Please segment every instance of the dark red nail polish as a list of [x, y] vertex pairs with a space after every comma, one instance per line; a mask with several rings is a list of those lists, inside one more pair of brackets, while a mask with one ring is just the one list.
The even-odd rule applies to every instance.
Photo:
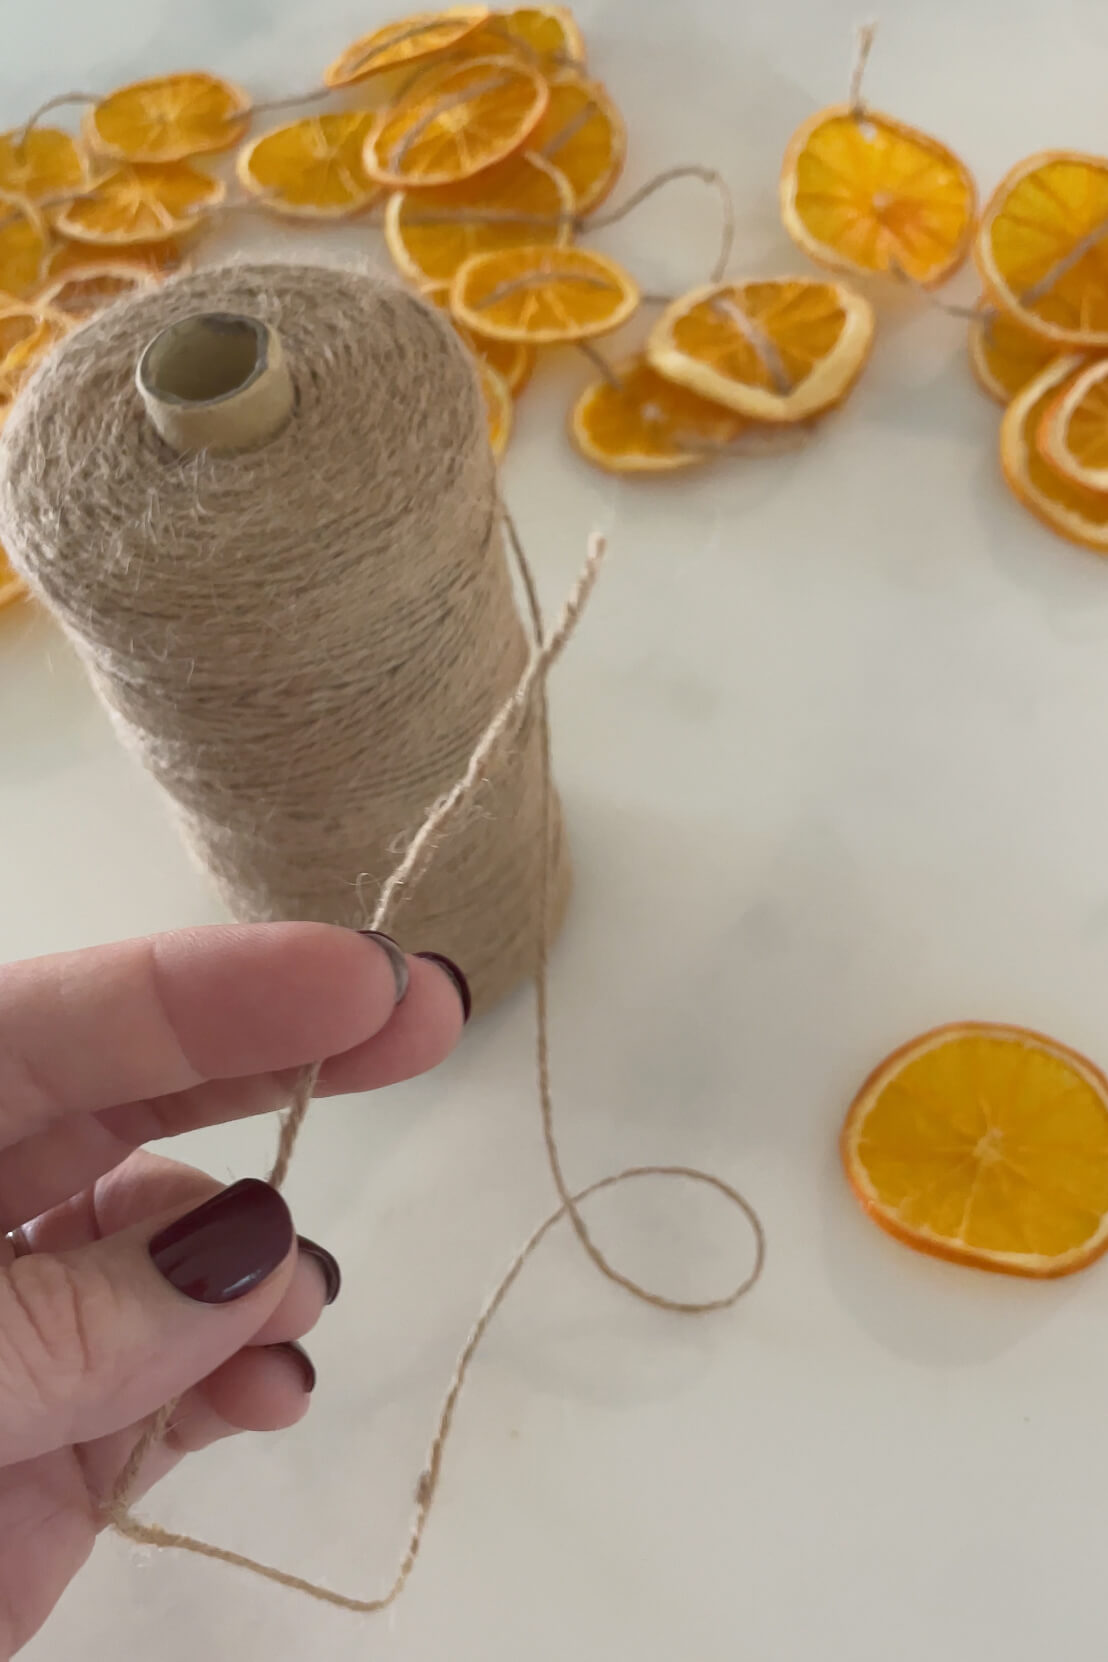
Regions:
[[242, 1179], [165, 1228], [150, 1241], [148, 1250], [155, 1267], [176, 1290], [199, 1303], [222, 1304], [243, 1296], [267, 1278], [283, 1261], [294, 1244], [295, 1232], [287, 1205], [276, 1190], [258, 1179]]
[[309, 1394], [314, 1390], [317, 1380], [317, 1371], [307, 1351], [296, 1340], [264, 1347], [269, 1350], [289, 1356], [295, 1364], [301, 1376], [304, 1391]]
[[325, 1302], [328, 1306], [334, 1303], [338, 1296], [342, 1283], [342, 1277], [340, 1267], [336, 1259], [328, 1250], [309, 1238], [298, 1234], [297, 1241], [300, 1252], [314, 1260], [323, 1274], [326, 1289]]
[[406, 956], [396, 941], [390, 936], [382, 932], [367, 929], [359, 931], [362, 936], [372, 941], [384, 951], [388, 957], [395, 981], [397, 1003], [401, 1002], [407, 993], [409, 982], [409, 970]]
[[447, 974], [454, 983], [462, 1003], [464, 1020], [468, 1023], [472, 1008], [472, 996], [467, 978], [458, 965], [445, 955], [435, 952], [420, 952], [415, 956], [436, 964]]

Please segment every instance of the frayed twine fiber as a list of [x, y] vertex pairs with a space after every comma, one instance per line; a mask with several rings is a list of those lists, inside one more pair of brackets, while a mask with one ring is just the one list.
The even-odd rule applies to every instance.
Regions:
[[[601, 1178], [575, 1193], [569, 1192], [555, 1135], [548, 1030], [548, 960], [554, 922], [560, 911], [559, 872], [562, 859], [557, 804], [551, 781], [551, 746], [545, 683], [548, 672], [569, 641], [593, 587], [605, 549], [603, 538], [592, 537], [586, 564], [554, 631], [545, 635], [535, 582], [511, 518], [503, 515], [527, 601], [535, 643], [516, 683], [482, 730], [454, 784], [438, 798], [380, 890], [371, 921], [375, 929], [390, 923], [394, 905], [427, 882], [460, 824], [464, 833], [464, 811], [506, 742], [528, 721], [533, 724], [539, 761], [536, 802], [537, 836], [532, 848], [535, 932], [532, 944], [536, 1000], [536, 1068], [543, 1134], [559, 1204], [527, 1239], [484, 1304], [459, 1355], [434, 1430], [419, 1485], [407, 1543], [392, 1580], [381, 1594], [366, 1599], [347, 1595], [216, 1544], [143, 1521], [130, 1511], [130, 1499], [140, 1486], [144, 1459], [172, 1422], [175, 1404], [168, 1404], [153, 1417], [118, 1478], [104, 1514], [117, 1531], [136, 1543], [180, 1550], [228, 1564], [328, 1604], [365, 1614], [383, 1611], [397, 1600], [413, 1569], [440, 1480], [444, 1450], [471, 1361], [495, 1315], [532, 1254], [555, 1225], [567, 1216], [592, 1263], [607, 1277], [654, 1307], [685, 1314], [700, 1314], [733, 1306], [757, 1282], [764, 1264], [765, 1238], [760, 1219], [742, 1195], [719, 1176], [690, 1167], [649, 1165], [629, 1167]], [[627, 1181], [669, 1177], [713, 1188], [744, 1214], [753, 1230], [754, 1254], [751, 1271], [726, 1294], [700, 1301], [680, 1301], [652, 1291], [617, 1269], [596, 1244], [580, 1211], [582, 1201]], [[281, 1187], [318, 1078], [319, 1064], [302, 1069], [281, 1125], [278, 1147], [269, 1181]], [[10, 465], [0, 445], [0, 510], [5, 512], [14, 494]], [[469, 403], [463, 416], [484, 435], [484, 423]], [[47, 550], [46, 521], [37, 548]], [[321, 274], [301, 272], [301, 279], [313, 282]], [[39, 384], [32, 396], [45, 399]]]
[[[24, 391], [5, 429], [0, 475], [0, 518], [12, 561], [64, 625], [124, 740], [167, 792], [187, 841], [240, 921], [300, 918], [367, 927], [382, 884], [431, 805], [460, 778], [485, 727], [515, 689], [528, 655], [505, 558], [495, 470], [472, 366], [454, 331], [416, 297], [393, 285], [332, 268], [245, 265], [191, 274], [106, 312], [69, 338]], [[534, 861], [539, 832], [541, 743], [533, 712], [526, 712], [453, 822], [448, 847], [390, 911], [405, 946], [441, 950], [465, 967], [479, 1011], [532, 974], [537, 923]], [[237, 312], [271, 325], [280, 337], [297, 393], [293, 421], [268, 444], [241, 456], [177, 455], [154, 432], [134, 383], [136, 356], [167, 325], [196, 312]], [[571, 883], [568, 855], [555, 806], [553, 927], [562, 920]]]

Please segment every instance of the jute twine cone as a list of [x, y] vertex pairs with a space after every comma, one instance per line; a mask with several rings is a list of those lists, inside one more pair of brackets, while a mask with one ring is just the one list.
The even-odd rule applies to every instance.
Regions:
[[[308, 918], [362, 927], [405, 842], [462, 772], [488, 722], [516, 687], [529, 653], [503, 550], [501, 510], [479, 391], [466, 354], [446, 321], [406, 291], [363, 275], [311, 267], [264, 265], [201, 271], [110, 309], [64, 342], [20, 397], [0, 443], [0, 532], [14, 564], [67, 630], [124, 739], [168, 794], [187, 839], [238, 919]], [[407, 947], [443, 950], [464, 967], [481, 1009], [533, 972], [540, 892], [543, 747], [533, 709], [504, 738], [471, 805], [401, 895], [395, 929]], [[571, 879], [559, 808], [554, 803], [551, 927], [563, 919]]]

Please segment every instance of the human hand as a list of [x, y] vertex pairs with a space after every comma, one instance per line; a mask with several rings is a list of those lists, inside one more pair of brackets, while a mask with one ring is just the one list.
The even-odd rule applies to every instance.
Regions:
[[195, 1169], [142, 1152], [143, 1142], [279, 1108], [299, 1067], [325, 1057], [319, 1091], [330, 1094], [374, 1089], [418, 1074], [442, 1061], [460, 1034], [469, 995], [439, 959], [407, 958], [349, 930], [306, 923], [200, 929], [0, 967], [0, 1659], [8, 1660], [37, 1630], [92, 1549], [105, 1503], [150, 1414], [180, 1397], [173, 1425], [141, 1473], [144, 1491], [183, 1457], [239, 1430], [272, 1430], [295, 1424], [307, 1409], [315, 1371], [298, 1341], [338, 1291], [338, 1267], [327, 1251], [298, 1238], [282, 1196], [255, 1179], [227, 1188]]

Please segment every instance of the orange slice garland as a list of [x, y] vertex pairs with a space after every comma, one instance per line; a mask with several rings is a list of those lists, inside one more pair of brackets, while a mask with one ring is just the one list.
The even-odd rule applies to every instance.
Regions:
[[942, 143], [883, 114], [841, 105], [817, 113], [794, 134], [785, 154], [780, 187], [781, 211], [786, 230], [806, 253], [823, 264], [854, 272], [903, 274], [927, 287], [943, 282], [965, 260], [972, 239], [976, 197], [973, 179], [960, 159]]
[[247, 127], [250, 105], [247, 93], [235, 85], [204, 71], [164, 76], [136, 82], [115, 91], [95, 105], [86, 117], [85, 130], [90, 147], [105, 157], [133, 163], [163, 164], [181, 161], [191, 156], [223, 150], [239, 142]]
[[874, 1071], [853, 1103], [842, 1131], [841, 1150], [848, 1181], [868, 1215], [895, 1237], [922, 1252], [993, 1271], [1038, 1278], [1062, 1276], [1083, 1268], [1108, 1248], [1108, 1081], [1092, 1063], [1056, 1041], [1019, 1028], [967, 1023], [939, 1029], [903, 1046]]
[[[449, 283], [465, 260], [473, 255], [528, 244], [564, 245], [572, 237], [574, 206], [573, 192], [562, 171], [529, 150], [462, 183], [437, 190], [396, 192], [390, 197], [383, 226], [388, 248], [400, 272], [423, 288]], [[535, 219], [549, 221], [546, 225], [532, 223]]]
[[827, 280], [795, 278], [708, 285], [672, 303], [658, 320], [649, 338], [646, 355], [657, 372], [706, 398], [762, 422], [789, 423], [816, 416], [843, 401], [867, 361], [875, 327], [873, 309], [863, 297]]
[[145, 242], [180, 235], [196, 228], [205, 214], [221, 202], [226, 192], [223, 183], [183, 162], [158, 166], [124, 166], [111, 173], [90, 191], [74, 199], [58, 212], [54, 225], [61, 233], [76, 240], [107, 245]]
[[1085, 367], [1069, 381], [1046, 411], [1037, 435], [1037, 442], [1044, 459], [1067, 478], [1092, 490], [1108, 491], [1108, 361], [1100, 360]]
[[63, 273], [37, 295], [37, 303], [76, 320], [82, 320], [120, 299], [156, 285], [158, 278], [154, 272], [132, 263], [103, 263]]
[[489, 8], [481, 6], [455, 6], [439, 12], [419, 13], [386, 25], [354, 41], [324, 71], [324, 84], [335, 88], [344, 87], [386, 72], [408, 67], [441, 56], [461, 45], [486, 22], [490, 15]]
[[[983, 390], [1004, 406], [1047, 366], [1058, 353], [1054, 347], [1023, 327], [1013, 318], [992, 308], [984, 310], [981, 317], [971, 323], [968, 338], [968, 349], [972, 371]], [[989, 307], [986, 299], [979, 303], [983, 309]]]
[[27, 594], [25, 582], [13, 569], [2, 546], [0, 546], [0, 611]]
[[[975, 245], [976, 262], [992, 299], [1014, 318], [1062, 350], [1108, 350], [1108, 159], [1067, 152], [1048, 152], [1029, 157], [1006, 176], [984, 209]], [[1082, 249], [1089, 237], [1095, 238], [1095, 245]], [[1095, 236], [1103, 225], [1103, 238]]]
[[82, 188], [87, 179], [87, 162], [82, 150], [70, 135], [56, 128], [37, 127], [24, 134], [20, 129], [0, 135], [0, 190], [21, 196], [35, 202]]
[[518, 8], [494, 13], [482, 29], [465, 42], [467, 50], [495, 55], [517, 52], [530, 61], [536, 62], [549, 72], [568, 65], [583, 65], [586, 55], [585, 41], [569, 8], [554, 6]]
[[637, 308], [640, 293], [633, 279], [614, 261], [586, 249], [527, 246], [471, 257], [460, 268], [450, 289], [450, 308], [458, 320], [483, 335], [535, 345], [563, 343], [594, 338], [618, 328]]
[[532, 147], [552, 162], [566, 175], [573, 189], [579, 214], [588, 214], [609, 195], [621, 173], [626, 153], [626, 132], [623, 121], [602, 84], [588, 80], [572, 69], [554, 73], [549, 82], [549, 105], [532, 139]]
[[29, 201], [14, 198], [6, 200], [0, 199], [0, 296], [22, 298], [32, 294], [40, 283], [48, 248], [48, 233], [42, 217]]
[[430, 66], [395, 103], [380, 112], [366, 140], [363, 161], [368, 176], [390, 186], [441, 186], [457, 183], [499, 163], [523, 148], [544, 114], [550, 97], [545, 80], [534, 68], [509, 58], [478, 58]]
[[735, 440], [746, 424], [736, 412], [709, 401], [659, 375], [641, 355], [616, 365], [610, 378], [601, 378], [587, 386], [572, 408], [569, 419], [569, 436], [582, 457], [610, 473], [670, 472], [704, 462]]
[[1002, 422], [999, 453], [1005, 478], [1016, 497], [1051, 529], [1073, 542], [1102, 554], [1108, 553], [1108, 492], [1091, 490], [1065, 476], [1041, 453], [1040, 437], [1043, 421], [1054, 402], [1082, 368], [1082, 360], [1076, 356], [1057, 358], [1011, 402]]
[[373, 117], [370, 112], [352, 111], [309, 117], [261, 135], [239, 153], [236, 162], [236, 176], [246, 190], [263, 198], [266, 206], [283, 215], [327, 219], [343, 218], [360, 212], [380, 196], [380, 186], [369, 179], [364, 170], [362, 155], [365, 139]]

